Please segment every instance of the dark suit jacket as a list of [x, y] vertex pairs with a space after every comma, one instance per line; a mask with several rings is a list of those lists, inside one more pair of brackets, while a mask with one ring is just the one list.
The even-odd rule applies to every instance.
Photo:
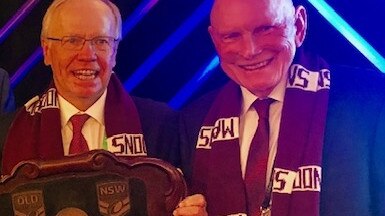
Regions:
[[10, 91], [10, 86], [8, 74], [6, 71], [1, 68], [0, 69], [0, 115], [4, 113], [5, 112], [10, 112], [14, 110], [15, 109], [14, 104], [14, 97], [11, 90]]
[[[385, 215], [385, 84], [384, 75], [374, 71], [368, 71], [344, 67], [336, 67], [331, 69], [332, 77], [324, 145], [322, 176], [321, 205], [321, 216]], [[207, 112], [218, 91], [213, 91], [194, 102], [183, 110], [181, 116], [181, 148], [182, 168], [189, 184], [191, 180], [193, 158], [198, 133]]]
[[[146, 144], [148, 156], [162, 159], [176, 166], [178, 159], [178, 150], [179, 152], [178, 144], [177, 125], [178, 117], [177, 112], [169, 108], [166, 104], [147, 99], [132, 97], [139, 113], [139, 115]], [[16, 113], [11, 113], [0, 117], [0, 155], [2, 155], [2, 151], [8, 129]], [[20, 134], [22, 137], [22, 130]]]

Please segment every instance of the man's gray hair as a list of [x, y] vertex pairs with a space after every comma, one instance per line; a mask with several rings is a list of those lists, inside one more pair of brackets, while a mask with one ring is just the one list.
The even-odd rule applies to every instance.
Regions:
[[[69, 0], [54, 0], [53, 2], [48, 8], [45, 14], [43, 19], [42, 26], [41, 37], [46, 37], [48, 36], [48, 32], [51, 26], [52, 22], [52, 18], [58, 7], [64, 3]], [[115, 35], [115, 39], [119, 39], [119, 41], [122, 37], [122, 20], [120, 12], [117, 6], [110, 1], [108, 0], [94, 0], [97, 1], [101, 1], [105, 3], [111, 10], [115, 18], [115, 29], [116, 27]], [[77, 0], [80, 1], [82, 0]]]

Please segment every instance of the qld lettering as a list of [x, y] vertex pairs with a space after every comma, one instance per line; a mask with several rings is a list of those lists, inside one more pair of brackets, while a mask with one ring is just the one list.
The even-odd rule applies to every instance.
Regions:
[[118, 156], [147, 156], [147, 152], [143, 134], [119, 134], [111, 137], [107, 139], [108, 146], [108, 150]]
[[306, 166], [299, 167], [297, 172], [292, 171], [283, 169], [275, 168], [274, 170], [273, 187], [273, 191], [279, 193], [283, 193], [290, 194], [294, 191], [310, 191], [321, 192], [321, 167], [314, 165], [310, 165]]
[[223, 118], [219, 119], [215, 122], [214, 126], [202, 126], [199, 133], [196, 148], [205, 149], [211, 149], [211, 145], [213, 142], [220, 141], [230, 140], [235, 139], [239, 137], [239, 118], [237, 117], [232, 117], [228, 118]]
[[303, 90], [308, 91], [316, 92], [323, 89], [330, 89], [330, 71], [327, 69], [322, 69], [319, 71], [312, 71], [307, 69], [300, 65], [296, 64], [294, 64], [290, 69], [289, 73], [288, 82], [288, 87], [291, 88], [298, 88]]
[[35, 115], [35, 113], [41, 113], [41, 110], [51, 108], [59, 108], [58, 105], [56, 90], [57, 89], [51, 88], [44, 94], [40, 98], [37, 96], [28, 101], [25, 105], [26, 111], [29, 112], [31, 116]]

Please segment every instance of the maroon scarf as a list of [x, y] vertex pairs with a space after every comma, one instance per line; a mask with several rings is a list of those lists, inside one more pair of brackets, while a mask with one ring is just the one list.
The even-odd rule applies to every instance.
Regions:
[[[37, 96], [25, 104], [25, 109], [20, 110], [12, 124], [4, 147], [2, 169], [3, 174], [10, 174], [13, 167], [19, 162], [23, 160], [34, 159], [38, 158], [43, 159], [56, 159], [64, 156], [61, 131], [61, 123], [59, 106], [57, 98], [56, 88], [53, 86], [40, 96]], [[109, 150], [120, 156], [129, 156], [146, 155], [146, 151], [139, 116], [136, 107], [130, 96], [125, 91], [115, 74], [112, 74], [110, 82], [108, 86], [105, 107], [105, 124], [108, 147]], [[129, 151], [128, 144], [133, 145], [132, 141], [141, 146], [143, 151]]]
[[[302, 50], [299, 50], [297, 57], [290, 68], [282, 113], [277, 153], [274, 165], [272, 196], [272, 216], [311, 216], [319, 215], [322, 147], [330, 83], [330, 72], [326, 68], [324, 62], [319, 59], [305, 55]], [[242, 97], [240, 87], [231, 80], [217, 95], [205, 119], [198, 136], [194, 164], [192, 193], [203, 193], [207, 199], [209, 215], [246, 215], [246, 199], [244, 182], [242, 178], [240, 163], [239, 129], [239, 119]]]

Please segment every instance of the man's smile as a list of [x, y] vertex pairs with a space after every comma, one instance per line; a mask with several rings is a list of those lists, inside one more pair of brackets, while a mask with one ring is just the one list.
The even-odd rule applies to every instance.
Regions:
[[77, 70], [73, 71], [74, 76], [79, 79], [82, 80], [90, 80], [95, 79], [98, 73], [98, 71], [96, 70], [87, 69], [83, 69], [81, 70]]
[[239, 64], [238, 66], [244, 70], [249, 71], [259, 70], [265, 67], [271, 63], [273, 59], [274, 58], [271, 58], [269, 59], [255, 63], [249, 64]]

